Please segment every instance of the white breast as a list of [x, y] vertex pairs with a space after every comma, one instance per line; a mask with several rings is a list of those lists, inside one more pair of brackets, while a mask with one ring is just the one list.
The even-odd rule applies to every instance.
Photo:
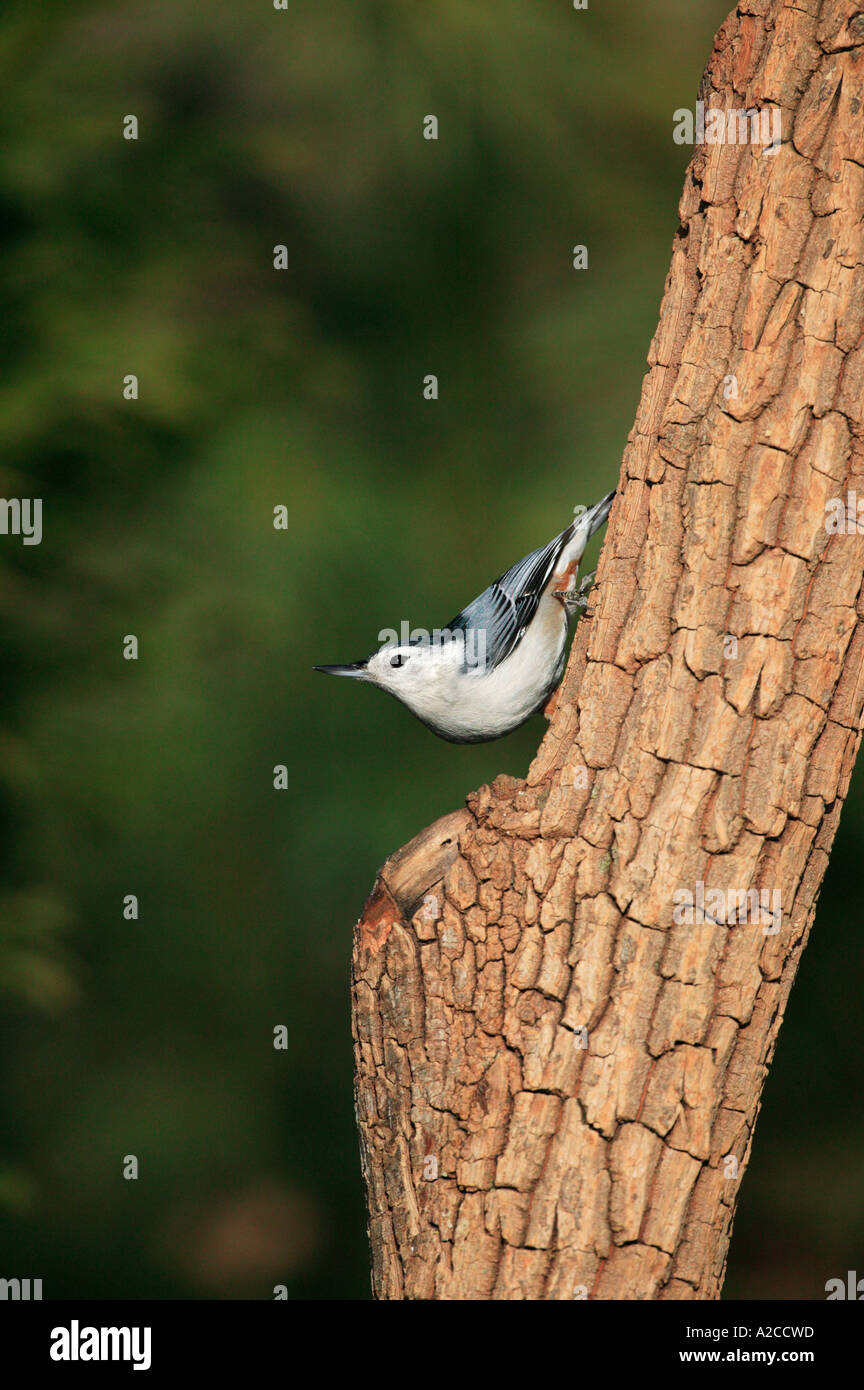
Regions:
[[563, 667], [568, 624], [563, 605], [546, 590], [533, 621], [515, 649], [506, 660], [489, 672], [480, 668], [466, 672], [462, 669], [460, 649], [455, 646], [429, 665], [422, 687], [393, 692], [425, 723], [440, 735], [453, 741], [474, 742], [498, 737], [513, 730], [543, 706], [560, 679]]

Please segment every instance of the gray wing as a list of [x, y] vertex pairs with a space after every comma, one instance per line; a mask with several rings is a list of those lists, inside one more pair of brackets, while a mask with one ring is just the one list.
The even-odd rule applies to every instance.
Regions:
[[576, 523], [572, 524], [546, 545], [534, 551], [508, 570], [446, 625], [451, 632], [485, 632], [485, 670], [492, 671], [511, 654], [536, 612], [543, 592], [554, 572], [558, 559], [574, 532]]

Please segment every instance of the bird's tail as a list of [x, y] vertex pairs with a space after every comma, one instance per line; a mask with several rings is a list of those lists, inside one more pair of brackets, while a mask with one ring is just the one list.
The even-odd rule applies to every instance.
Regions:
[[589, 540], [604, 523], [608, 516], [615, 493], [612, 491], [595, 504], [579, 514], [559, 538], [560, 549], [556, 568], [566, 567], [580, 560]]
[[614, 490], [576, 518], [575, 527], [579, 530], [585, 530], [586, 543], [605, 522], [609, 514], [615, 494]]

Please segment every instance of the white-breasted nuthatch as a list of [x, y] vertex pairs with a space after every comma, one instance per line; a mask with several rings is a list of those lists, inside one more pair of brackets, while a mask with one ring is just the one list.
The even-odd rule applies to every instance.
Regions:
[[614, 495], [613, 491], [582, 513], [560, 534], [510, 568], [444, 627], [431, 633], [411, 632], [407, 641], [390, 640], [366, 659], [345, 665], [317, 666], [315, 670], [368, 682], [396, 696], [435, 734], [454, 743], [486, 742], [511, 732], [544, 706], [563, 675], [570, 618], [587, 604], [586, 592], [593, 574], [574, 589], [576, 572], [588, 541], [606, 520]]

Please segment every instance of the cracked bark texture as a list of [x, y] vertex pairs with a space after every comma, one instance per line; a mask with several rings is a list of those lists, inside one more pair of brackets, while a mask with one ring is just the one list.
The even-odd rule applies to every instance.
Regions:
[[[670, 273], [598, 572], [594, 614], [580, 623], [555, 717], [525, 781], [500, 777], [385, 864], [355, 934], [353, 989], [357, 1103], [377, 1297], [426, 1299], [717, 1298], [767, 1069], [814, 909], [860, 739], [864, 696], [864, 535], [827, 532], [825, 502], [864, 489], [864, 13], [846, 0], [748, 0], [720, 29], [700, 94], [709, 106], [781, 108], [783, 145], [773, 156], [750, 144], [698, 146], [686, 177]], [[674, 893], [702, 882], [707, 889], [780, 891], [782, 927], [772, 936], [757, 924], [675, 923]]]

